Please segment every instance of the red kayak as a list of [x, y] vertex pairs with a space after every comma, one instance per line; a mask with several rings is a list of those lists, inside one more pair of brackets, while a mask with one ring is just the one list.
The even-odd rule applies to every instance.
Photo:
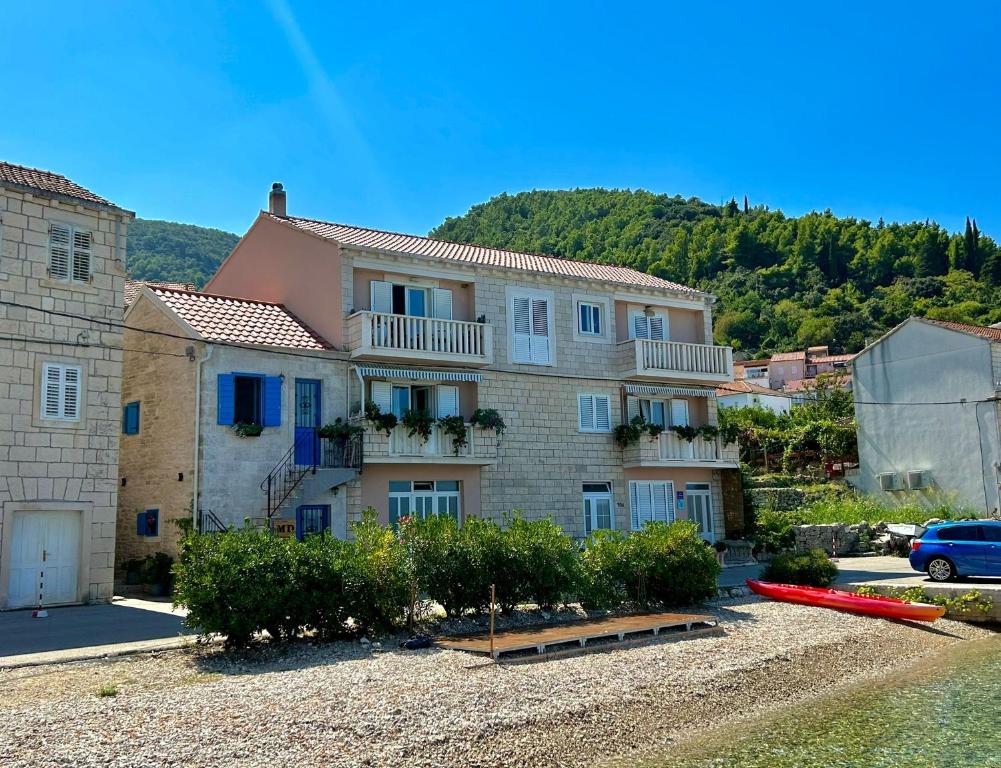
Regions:
[[944, 615], [946, 609], [942, 606], [905, 601], [895, 598], [880, 596], [862, 596], [849, 592], [823, 588], [773, 583], [747, 579], [746, 583], [754, 593], [776, 600], [830, 608], [880, 617], [932, 622]]

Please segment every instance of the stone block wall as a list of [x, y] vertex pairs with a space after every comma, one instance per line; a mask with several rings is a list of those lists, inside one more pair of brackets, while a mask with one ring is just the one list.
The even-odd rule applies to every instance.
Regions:
[[[120, 329], [90, 321], [101, 320], [118, 323], [122, 321], [125, 241], [131, 214], [102, 207], [70, 203], [0, 186], [0, 300], [31, 307], [0, 305], [0, 335], [46, 340], [52, 343], [0, 341], [0, 609], [6, 604], [8, 582], [4, 561], [10, 558], [13, 512], [50, 508], [81, 512], [82, 537], [78, 597], [82, 601], [105, 600], [112, 596], [119, 444], [122, 341]], [[72, 422], [41, 419], [39, 381], [43, 362], [65, 363], [82, 366], [81, 419]], [[84, 283], [49, 278], [49, 227], [53, 221], [74, 225], [92, 232], [91, 280]]]

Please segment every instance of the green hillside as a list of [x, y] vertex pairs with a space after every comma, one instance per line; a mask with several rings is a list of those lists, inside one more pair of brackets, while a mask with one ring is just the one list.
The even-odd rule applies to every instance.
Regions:
[[577, 189], [503, 194], [470, 209], [465, 215], [448, 219], [430, 233], [432, 237], [625, 265], [717, 294], [716, 339], [752, 353], [782, 351], [820, 343], [830, 344], [833, 351], [854, 351], [912, 314], [979, 324], [1001, 321], [1001, 252], [993, 240], [977, 231], [975, 221], [968, 221], [965, 233], [951, 234], [934, 222], [892, 224], [837, 217], [828, 211], [796, 217], [734, 201], [722, 206], [638, 190]]
[[241, 237], [234, 234], [215, 229], [158, 220], [137, 219], [129, 227], [127, 242], [127, 258], [129, 274], [136, 279], [173, 281], [196, 284], [200, 287], [212, 276], [220, 263], [231, 251]]

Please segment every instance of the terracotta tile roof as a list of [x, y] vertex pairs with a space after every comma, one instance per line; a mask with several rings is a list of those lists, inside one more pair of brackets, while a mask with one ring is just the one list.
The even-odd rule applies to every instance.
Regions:
[[1001, 328], [997, 328], [988, 326], [979, 326], [960, 323], [922, 318], [924, 322], [928, 323], [952, 330], [979, 336], [994, 341], [1001, 342]]
[[725, 396], [729, 394], [744, 394], [749, 393], [783, 397], [788, 396], [781, 392], [740, 380], [718, 386], [716, 390], [717, 396]]
[[43, 170], [22, 166], [0, 161], [0, 183], [5, 182], [46, 192], [53, 193], [89, 202], [112, 207], [118, 207], [109, 201], [80, 186], [59, 174]]
[[195, 291], [197, 287], [193, 284], [163, 281], [146, 281], [126, 279], [124, 287], [124, 307], [129, 307], [139, 294], [143, 286], [156, 287], [189, 291]]
[[151, 286], [150, 290], [199, 334], [205, 341], [228, 342], [253, 345], [315, 350], [332, 349], [328, 343], [280, 304], [181, 290]]
[[815, 378], [800, 379], [787, 381], [782, 388], [784, 392], [793, 392], [814, 389], [823, 384], [830, 386], [843, 386], [850, 382], [851, 378], [847, 370], [838, 372], [824, 373]]
[[856, 357], [857, 353], [849, 354], [828, 355], [808, 358], [808, 362], [812, 364], [823, 363], [846, 362], [850, 361]]
[[676, 291], [703, 295], [695, 289], [628, 268], [569, 259], [551, 255], [523, 253], [477, 245], [456, 243], [419, 236], [396, 233], [295, 217], [277, 217], [265, 211], [264, 215], [344, 245], [412, 255], [432, 257], [471, 264], [520, 270], [611, 282], [647, 288]]
[[759, 359], [757, 360], [735, 361], [732, 364], [736, 367], [763, 367], [768, 365], [771, 359]]
[[801, 360], [805, 360], [806, 356], [806, 351], [793, 351], [795, 352], [779, 353], [774, 354], [771, 358], [771, 362], [779, 362]]

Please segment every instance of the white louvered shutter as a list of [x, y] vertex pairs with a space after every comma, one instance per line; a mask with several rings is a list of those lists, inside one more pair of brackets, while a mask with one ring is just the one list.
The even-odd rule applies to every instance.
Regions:
[[663, 314], [654, 314], [649, 320], [649, 339], [656, 340], [662, 341], [667, 340], [667, 317]]
[[594, 400], [593, 395], [583, 394], [578, 395], [579, 415], [579, 431], [594, 431]]
[[371, 401], [375, 403], [383, 414], [387, 414], [392, 412], [392, 386], [389, 382], [379, 381], [371, 381]]
[[44, 418], [59, 418], [61, 414], [60, 398], [61, 394], [61, 366], [44, 363], [43, 368], [41, 402], [41, 412]]
[[640, 415], [639, 399], [633, 396], [626, 396], [626, 412], [627, 422], [631, 422], [633, 418]]
[[437, 388], [437, 417], [440, 418], [459, 415], [459, 398], [458, 387], [453, 385], [439, 385]]
[[432, 318], [441, 319], [452, 320], [452, 290], [435, 288], [431, 290], [432, 296]]
[[392, 283], [384, 281], [373, 280], [371, 283], [371, 311], [383, 313], [391, 313], [393, 308]]
[[531, 341], [531, 362], [538, 364], [549, 364], [551, 360], [549, 325], [549, 317], [550, 311], [548, 298], [532, 298], [531, 303], [532, 318]]
[[87, 231], [81, 231], [74, 229], [73, 233], [72, 276], [74, 281], [86, 282], [91, 279], [91, 267], [92, 233]]
[[634, 313], [632, 317], [631, 334], [632, 338], [643, 339], [649, 339], [649, 326], [646, 316], [642, 313]]
[[669, 497], [668, 483], [658, 482], [653, 482], [651, 485], [651, 495], [652, 505], [651, 516], [654, 521], [670, 522], [668, 507], [672, 500]]
[[63, 366], [63, 418], [74, 420], [78, 419], [80, 414], [80, 368], [72, 366]]
[[527, 297], [515, 296], [512, 301], [513, 344], [512, 357], [513, 362], [531, 362], [532, 345], [531, 340], [532, 333], [531, 312], [531, 300]]
[[689, 426], [689, 412], [687, 400], [671, 399], [671, 426]]
[[630, 488], [631, 513], [633, 530], [637, 530], [653, 519], [652, 482], [631, 481]]
[[70, 274], [71, 244], [72, 232], [69, 226], [53, 222], [50, 226], [50, 252], [49, 275], [56, 279], [68, 279]]
[[606, 432], [611, 430], [610, 400], [607, 395], [593, 395], [594, 405], [594, 430], [601, 432]]

